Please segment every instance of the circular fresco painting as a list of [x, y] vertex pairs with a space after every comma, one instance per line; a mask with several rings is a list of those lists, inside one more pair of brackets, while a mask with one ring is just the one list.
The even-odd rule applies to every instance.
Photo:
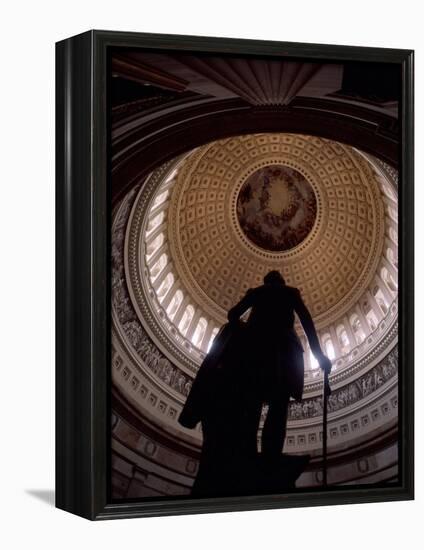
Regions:
[[310, 232], [316, 219], [317, 207], [316, 198], [312, 187], [302, 174], [296, 170], [282, 165], [269, 165], [256, 171], [247, 178], [240, 191], [237, 200], [237, 217], [243, 232], [250, 241], [261, 248], [270, 251], [284, 251], [293, 248], [302, 242]]

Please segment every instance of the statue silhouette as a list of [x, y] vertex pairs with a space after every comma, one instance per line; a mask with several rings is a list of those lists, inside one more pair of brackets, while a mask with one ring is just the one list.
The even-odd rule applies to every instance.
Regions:
[[297, 289], [286, 285], [284, 279], [278, 271], [271, 271], [264, 278], [264, 284], [248, 291], [243, 299], [228, 312], [229, 323], [236, 323], [247, 310], [251, 309], [246, 325], [248, 363], [250, 367], [250, 384], [246, 390], [251, 404], [259, 410], [257, 417], [256, 431], [259, 426], [260, 410], [265, 402], [269, 405], [262, 432], [261, 451], [264, 456], [271, 459], [280, 456], [284, 445], [289, 401], [291, 397], [299, 401], [303, 395], [304, 375], [303, 347], [294, 328], [295, 313], [297, 314], [308, 339], [311, 350], [323, 370], [331, 371], [331, 362], [322, 351], [312, 318]]
[[[295, 313], [299, 316], [312, 351], [322, 369], [329, 373], [332, 364], [322, 351], [311, 316], [301, 297], [299, 289], [287, 286], [279, 271], [271, 271], [264, 278], [264, 285], [249, 290], [239, 303], [228, 312], [228, 323], [222, 327], [199, 370], [179, 419], [183, 426], [193, 428], [201, 421], [203, 434], [203, 444], [198, 474], [191, 493], [197, 495], [228, 495], [282, 490], [294, 487], [294, 482], [306, 466], [310, 457], [294, 460], [282, 459], [290, 397], [300, 401], [303, 392], [304, 376], [303, 348], [294, 328]], [[269, 405], [262, 432], [261, 453], [257, 453], [257, 437], [263, 404]], [[239, 320], [250, 309], [247, 323]]]

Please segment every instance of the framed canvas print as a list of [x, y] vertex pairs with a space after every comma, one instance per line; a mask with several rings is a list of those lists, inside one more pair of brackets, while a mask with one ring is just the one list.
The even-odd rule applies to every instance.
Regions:
[[403, 50], [113, 32], [91, 31], [57, 43], [57, 168], [56, 175], [57, 219], [56, 506], [92, 520], [96, 519], [413, 499], [413, 51]]

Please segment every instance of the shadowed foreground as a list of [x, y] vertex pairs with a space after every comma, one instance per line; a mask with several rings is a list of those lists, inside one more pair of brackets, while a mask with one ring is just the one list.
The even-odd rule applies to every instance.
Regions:
[[294, 489], [296, 481], [308, 465], [310, 459], [309, 455], [298, 456], [282, 455], [271, 465], [262, 455], [258, 454], [250, 459], [237, 462], [223, 462], [215, 457], [203, 457], [200, 464], [199, 471], [192, 489], [192, 495], [200, 497], [232, 496], [241, 495], [275, 494]]
[[252, 381], [248, 363], [240, 352], [244, 337], [242, 325], [227, 325], [223, 329], [209, 355], [200, 368], [185, 406], [178, 421], [187, 428], [193, 428], [201, 421], [203, 434], [203, 445], [198, 473], [192, 489], [192, 496], [227, 496], [278, 493], [295, 488], [295, 483], [310, 461], [310, 455], [297, 456], [281, 455], [274, 457], [266, 457], [257, 452], [257, 428], [262, 408], [262, 403], [251, 399], [251, 390]]

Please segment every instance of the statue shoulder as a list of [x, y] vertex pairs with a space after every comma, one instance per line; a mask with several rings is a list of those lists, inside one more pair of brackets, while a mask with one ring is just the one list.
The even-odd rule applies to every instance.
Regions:
[[289, 294], [295, 299], [301, 299], [301, 293], [299, 289], [295, 287], [286, 286], [286, 289]]
[[289, 292], [296, 293], [300, 294], [300, 290], [298, 288], [286, 285], [285, 287]]
[[249, 288], [246, 292], [246, 296], [252, 296], [261, 292], [262, 287], [260, 285], [259, 287], [255, 287]]

